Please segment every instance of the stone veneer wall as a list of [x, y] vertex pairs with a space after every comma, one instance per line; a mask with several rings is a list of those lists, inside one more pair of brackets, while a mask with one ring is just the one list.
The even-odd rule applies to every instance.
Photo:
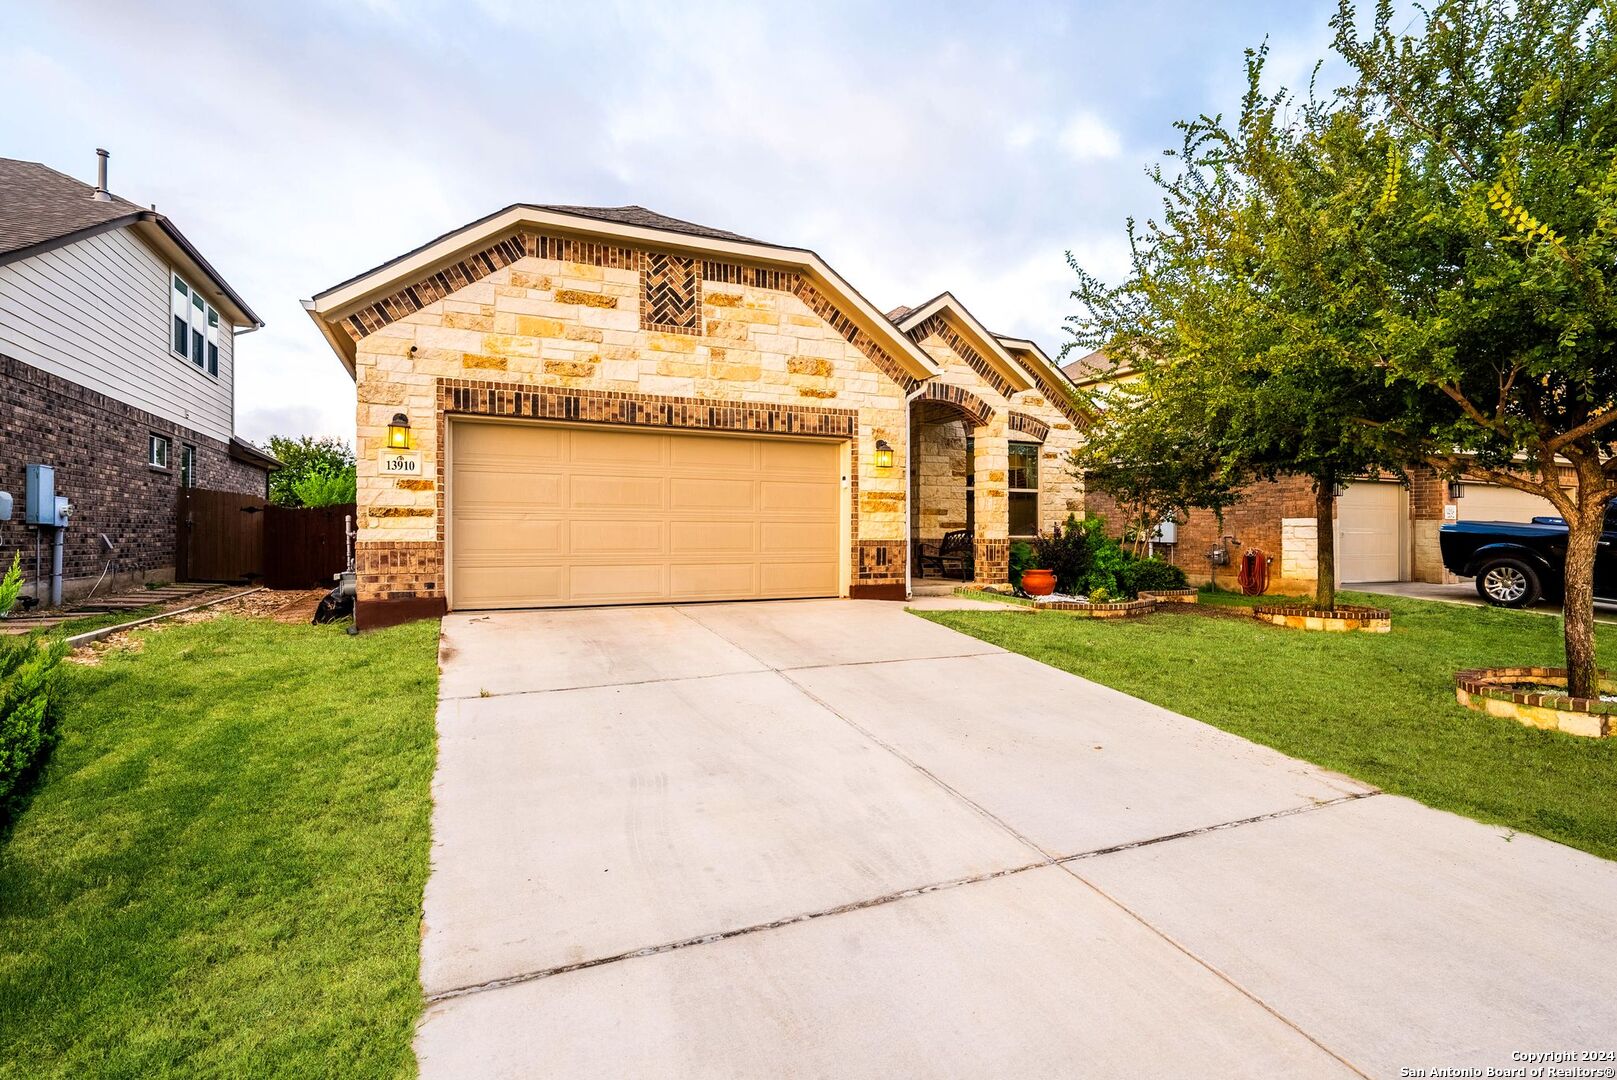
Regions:
[[933, 384], [941, 401], [955, 388], [970, 396], [964, 412], [978, 411], [978, 402], [990, 413], [986, 422], [978, 424], [962, 414], [945, 424], [936, 423], [941, 406], [936, 402], [917, 402], [920, 477], [911, 485], [920, 495], [913, 531], [920, 540], [936, 540], [949, 528], [965, 527], [964, 473], [966, 468], [964, 442], [968, 423], [974, 440], [975, 493], [974, 522], [975, 577], [979, 584], [999, 584], [1007, 580], [1009, 565], [1008, 448], [1010, 441], [1039, 443], [1039, 527], [1046, 532], [1072, 513], [1082, 513], [1083, 499], [1080, 484], [1067, 470], [1066, 458], [1082, 439], [1071, 415], [1051, 402], [1043, 388], [1017, 392], [971, 348], [941, 313], [912, 330], [910, 335], [943, 369]]
[[[26, 465], [38, 463], [56, 467], [56, 493], [68, 497], [74, 508], [64, 547], [64, 593], [69, 597], [88, 591], [108, 566], [100, 536], [104, 533], [115, 547], [120, 573], [101, 588], [137, 581], [173, 579], [176, 551], [176, 511], [180, 479], [179, 456], [182, 442], [197, 447], [197, 486], [263, 496], [266, 492], [266, 472], [230, 458], [226, 444], [9, 357], [0, 356], [0, 489], [13, 493], [15, 504], [13, 520], [0, 523], [0, 558], [9, 566], [13, 552], [22, 551], [24, 574], [33, 579], [36, 528], [23, 523]], [[150, 434], [166, 435], [171, 441], [171, 468], [162, 471], [148, 465]], [[42, 538], [42, 565], [49, 573], [49, 530]]]
[[[493, 249], [486, 262], [439, 275], [348, 320], [356, 342], [358, 488], [361, 517], [358, 543], [361, 601], [442, 602], [445, 592], [441, 445], [443, 411], [621, 423], [661, 423], [714, 430], [791, 432], [803, 418], [836, 414], [845, 419], [854, 454], [851, 585], [869, 595], [901, 594], [905, 573], [905, 393], [914, 386], [885, 352], [796, 273], [701, 261], [693, 298], [687, 278], [666, 268], [653, 284], [642, 280], [642, 251], [531, 235]], [[391, 415], [407, 413], [425, 475], [401, 481], [379, 475], [377, 461]], [[894, 467], [875, 469], [871, 452], [879, 438], [894, 447]]]

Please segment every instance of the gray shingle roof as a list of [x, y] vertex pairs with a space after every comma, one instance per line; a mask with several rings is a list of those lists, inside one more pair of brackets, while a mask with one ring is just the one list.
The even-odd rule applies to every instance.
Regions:
[[1063, 366], [1062, 370], [1075, 383], [1103, 380], [1108, 376], [1120, 373], [1120, 365], [1115, 362], [1103, 351], [1097, 350]]
[[109, 201], [95, 201], [94, 187], [35, 162], [0, 158], [0, 256], [26, 249], [140, 214], [144, 208], [116, 196]]
[[643, 227], [696, 236], [758, 244], [760, 241], [736, 233], [697, 224], [660, 214], [638, 205], [615, 207], [598, 207], [540, 204], [539, 209], [627, 225]]

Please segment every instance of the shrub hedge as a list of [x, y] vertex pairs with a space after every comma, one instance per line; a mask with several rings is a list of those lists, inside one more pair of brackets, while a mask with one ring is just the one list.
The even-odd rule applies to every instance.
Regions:
[[[57, 736], [63, 704], [60, 665], [69, 650], [64, 639], [39, 633], [0, 636], [0, 827], [9, 821]], [[0, 617], [6, 614], [14, 604], [21, 586], [20, 559], [16, 556], [0, 584]]]
[[1157, 558], [1139, 558], [1124, 549], [1106, 533], [1104, 518], [1089, 515], [1081, 521], [1070, 514], [1067, 521], [1054, 527], [1048, 534], [1041, 534], [1028, 545], [1017, 543], [1011, 549], [1011, 582], [1019, 585], [1022, 571], [1034, 567], [1053, 570], [1057, 589], [1061, 593], [1089, 596], [1099, 600], [1137, 597], [1141, 590], [1180, 588], [1186, 586], [1186, 573], [1180, 568]]

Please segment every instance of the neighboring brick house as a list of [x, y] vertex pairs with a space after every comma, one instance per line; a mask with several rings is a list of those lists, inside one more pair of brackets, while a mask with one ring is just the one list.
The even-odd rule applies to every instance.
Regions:
[[[1509, 488], [1471, 480], [1451, 484], [1431, 470], [1419, 469], [1406, 486], [1388, 479], [1361, 478], [1344, 484], [1336, 502], [1334, 527], [1339, 584], [1412, 580], [1436, 583], [1459, 580], [1445, 571], [1438, 546], [1439, 527], [1447, 520], [1528, 520], [1531, 516], [1556, 513], [1548, 500]], [[1192, 582], [1215, 580], [1234, 587], [1237, 558], [1250, 548], [1271, 556], [1269, 591], [1296, 594], [1313, 589], [1316, 570], [1317, 519], [1311, 482], [1303, 478], [1287, 477], [1245, 488], [1239, 502], [1224, 511], [1221, 524], [1211, 512], [1195, 511], [1176, 526], [1174, 544], [1157, 546], [1157, 552], [1184, 568]], [[1134, 370], [1114, 363], [1097, 351], [1065, 365], [1064, 371], [1077, 387], [1103, 401], [1112, 388], [1137, 377]], [[1096, 491], [1084, 495], [1086, 509], [1105, 516], [1119, 532], [1125, 516], [1114, 501]], [[1208, 554], [1219, 545], [1230, 552], [1229, 566], [1214, 566]]]
[[50, 532], [23, 523], [25, 467], [32, 463], [56, 467], [56, 492], [69, 498], [74, 511], [64, 539], [64, 595], [134, 581], [172, 578], [176, 560], [176, 505], [181, 484], [263, 495], [276, 459], [234, 435], [234, 337], [263, 323], [165, 216], [107, 192], [103, 155], [101, 182], [93, 187], [37, 163], [0, 158], [0, 419], [0, 488], [16, 497], [14, 518], [0, 524], [0, 558], [21, 550], [27, 574], [33, 578], [36, 544], [48, 569]]
[[1065, 377], [1033, 343], [990, 334], [950, 295], [887, 318], [815, 254], [673, 219], [636, 207], [598, 208], [514, 205], [306, 301], [308, 310], [358, 384], [359, 622], [363, 627], [459, 608], [818, 596], [901, 598], [909, 593], [912, 544], [964, 523], [969, 488], [977, 579], [1004, 581], [1012, 528], [1058, 520], [1080, 505], [1077, 485], [1060, 465], [1080, 418]]

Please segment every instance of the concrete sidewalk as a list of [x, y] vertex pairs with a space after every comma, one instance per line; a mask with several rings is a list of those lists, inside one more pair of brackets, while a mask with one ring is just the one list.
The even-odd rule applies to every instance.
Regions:
[[1617, 864], [1421, 807], [875, 602], [804, 602], [451, 616], [445, 620], [431, 878], [427, 887], [422, 976], [430, 1004], [416, 1039], [423, 1076], [1396, 1076], [1401, 1068], [1511, 1066], [1513, 1050], [1600, 1048], [1617, 1023]]

